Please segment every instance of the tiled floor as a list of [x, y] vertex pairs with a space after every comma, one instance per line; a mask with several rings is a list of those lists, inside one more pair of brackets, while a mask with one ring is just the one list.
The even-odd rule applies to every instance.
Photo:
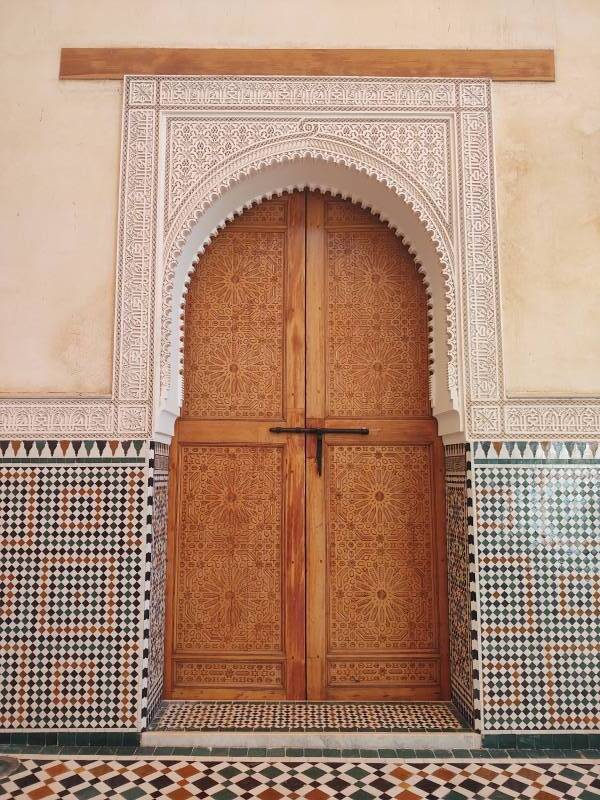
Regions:
[[163, 703], [149, 730], [192, 731], [366, 731], [451, 731], [464, 730], [464, 725], [448, 703], [367, 703], [239, 702], [203, 702], [169, 701]]
[[164, 798], [183, 800], [193, 798], [278, 800], [282, 798], [373, 800], [440, 800], [474, 800], [478, 798], [505, 800], [515, 798], [600, 800], [600, 763], [585, 761], [565, 763], [509, 761], [493, 762], [471, 761], [450, 762], [340, 761], [227, 761], [217, 760], [125, 758], [106, 759], [56, 758], [45, 760], [31, 757], [22, 759], [23, 770], [0, 783], [0, 797], [16, 800], [90, 800]]

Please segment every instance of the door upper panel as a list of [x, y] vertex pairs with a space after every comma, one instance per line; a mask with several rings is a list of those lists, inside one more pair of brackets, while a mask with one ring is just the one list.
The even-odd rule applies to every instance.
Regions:
[[323, 269], [325, 273], [326, 311], [325, 333], [326, 365], [326, 416], [338, 418], [397, 418], [429, 415], [427, 299], [422, 279], [408, 250], [391, 231], [369, 212], [347, 201], [327, 198], [325, 202]]
[[213, 241], [201, 258], [197, 278], [192, 279], [186, 301], [184, 357], [185, 371], [183, 416], [210, 419], [283, 419], [285, 412], [285, 314], [288, 249], [289, 196], [269, 200], [248, 211], [228, 225]]

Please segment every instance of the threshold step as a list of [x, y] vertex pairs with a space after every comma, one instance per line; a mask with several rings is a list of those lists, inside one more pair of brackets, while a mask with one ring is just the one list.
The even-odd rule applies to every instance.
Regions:
[[275, 749], [281, 748], [353, 750], [368, 749], [456, 750], [472, 750], [481, 748], [481, 735], [471, 731], [459, 732], [429, 732], [399, 731], [384, 733], [368, 731], [350, 733], [317, 731], [313, 732], [283, 731], [266, 732], [262, 731], [175, 731], [163, 730], [157, 731], [149, 730], [141, 734], [141, 745], [151, 747], [255, 748]]
[[165, 701], [161, 706], [148, 730], [141, 735], [143, 746], [200, 747], [250, 747], [273, 748], [284, 747], [338, 749], [375, 748], [410, 749], [473, 749], [481, 746], [481, 736], [465, 726], [450, 703], [434, 702], [335, 702]]

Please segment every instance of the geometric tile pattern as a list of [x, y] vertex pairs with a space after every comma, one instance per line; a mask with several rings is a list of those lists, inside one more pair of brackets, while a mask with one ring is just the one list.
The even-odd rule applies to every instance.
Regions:
[[391, 800], [396, 797], [405, 800], [473, 800], [486, 797], [498, 800], [527, 797], [542, 800], [565, 798], [592, 800], [600, 798], [600, 763], [587, 761], [562, 763], [519, 761], [455, 761], [430, 763], [419, 761], [316, 761], [296, 760], [254, 761], [236, 760], [232, 761], [182, 758], [151, 759], [135, 757], [131, 759], [70, 758], [45, 760], [33, 758], [22, 759], [20, 771], [4, 781], [0, 790], [0, 797], [24, 800], [42, 800], [46, 798], [93, 798], [97, 800], [164, 798], [183, 800], [194, 798], [278, 800], [284, 798], [355, 800]]
[[149, 611], [149, 626], [147, 643], [148, 653], [148, 686], [147, 709], [144, 719], [152, 720], [162, 698], [163, 687], [166, 577], [167, 529], [168, 505], [168, 470], [169, 450], [168, 445], [157, 442], [152, 443], [149, 484], [149, 496], [151, 500], [151, 523], [150, 571], [147, 584]]
[[464, 725], [448, 703], [413, 703], [407, 702], [387, 703], [285, 702], [251, 702], [233, 701], [225, 702], [174, 701], [163, 703], [151, 726], [151, 730], [222, 730], [237, 731], [241, 730], [332, 731], [453, 731], [464, 729]]
[[0, 677], [0, 728], [127, 728], [136, 726], [139, 662], [140, 587], [146, 487], [145, 454], [143, 442], [1, 442], [0, 479]]
[[475, 481], [482, 644], [482, 672], [485, 731], [515, 730], [598, 729], [600, 720], [600, 443], [482, 442], [475, 445]]
[[448, 563], [448, 603], [451, 691], [452, 700], [463, 717], [470, 725], [479, 731], [479, 691], [475, 557], [475, 550], [472, 523], [472, 494], [470, 445], [464, 443], [445, 446], [446, 534]]

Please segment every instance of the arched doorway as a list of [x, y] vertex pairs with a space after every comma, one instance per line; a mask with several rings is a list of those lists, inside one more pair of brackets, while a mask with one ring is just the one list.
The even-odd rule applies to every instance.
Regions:
[[185, 313], [184, 402], [172, 445], [165, 688], [167, 698], [224, 699], [437, 699], [449, 697], [443, 494], [443, 451], [429, 401], [429, 336], [427, 295], [411, 254], [396, 236], [373, 215], [348, 201], [307, 191], [275, 197], [241, 215], [221, 232], [203, 256], [190, 284]]

